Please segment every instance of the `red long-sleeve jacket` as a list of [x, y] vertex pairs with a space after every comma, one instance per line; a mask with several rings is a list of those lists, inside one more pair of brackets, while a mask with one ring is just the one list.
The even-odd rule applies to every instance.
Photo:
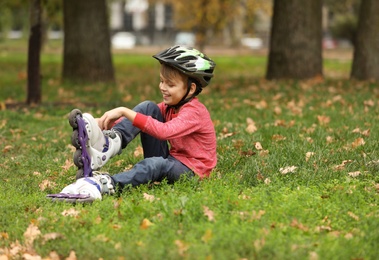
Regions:
[[163, 102], [158, 104], [165, 119], [164, 123], [154, 119], [150, 116], [148, 116], [138, 113], [133, 122], [133, 125], [139, 128], [144, 132], [160, 140], [167, 140], [170, 145], [170, 155], [177, 159], [191, 169], [191, 170], [202, 178], [208, 176], [217, 163], [216, 142], [216, 136], [214, 126], [207, 108], [196, 98], [183, 105], [178, 113], [172, 113], [173, 109], [166, 113], [167, 106]]

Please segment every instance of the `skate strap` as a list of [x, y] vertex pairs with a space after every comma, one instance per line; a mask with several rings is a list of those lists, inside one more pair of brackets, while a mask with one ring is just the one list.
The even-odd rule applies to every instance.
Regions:
[[101, 188], [98, 183], [94, 181], [89, 178], [85, 177], [84, 180], [93, 185], [97, 187], [96, 188], [100, 191], [98, 192], [102, 193], [101, 190]]
[[76, 199], [85, 199], [90, 197], [90, 195], [86, 194], [74, 194], [62, 193], [58, 193], [56, 194], [50, 194], [46, 195], [46, 197], [51, 198], [59, 198]]
[[102, 150], [103, 153], [108, 151], [109, 147], [109, 140], [107, 136], [103, 136], [105, 137], [105, 142], [106, 142], [103, 147], [103, 152]]

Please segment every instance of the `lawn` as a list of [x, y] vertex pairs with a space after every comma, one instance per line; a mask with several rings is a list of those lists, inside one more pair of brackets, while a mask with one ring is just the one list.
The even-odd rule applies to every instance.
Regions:
[[[306, 81], [265, 81], [266, 56], [258, 53], [225, 54], [221, 52], [211, 54], [217, 65], [214, 82], [200, 94], [201, 101], [206, 104], [212, 116], [218, 139], [218, 164], [210, 178], [200, 181], [196, 179], [186, 180], [170, 185], [164, 182], [126, 190], [115, 196], [106, 196], [90, 205], [54, 203], [45, 198], [47, 194], [57, 192], [74, 181], [76, 172], [72, 159], [74, 149], [70, 143], [71, 129], [67, 120], [68, 113], [75, 107], [98, 116], [114, 106], [133, 106], [146, 99], [161, 101], [157, 85], [159, 78], [157, 61], [150, 56], [156, 53], [130, 51], [113, 53], [117, 80], [116, 85], [94, 84], [78, 85], [60, 82], [61, 61], [60, 44], [50, 43], [44, 48], [42, 59], [43, 104], [36, 107], [27, 107], [21, 104], [25, 100], [26, 64], [26, 43], [0, 42], [0, 182], [0, 259], [242, 259], [377, 259], [379, 235], [379, 151], [378, 147], [379, 131], [379, 84], [374, 82], [356, 82], [348, 80], [351, 59], [324, 58], [324, 79], [318, 78]], [[102, 170], [117, 174], [142, 159], [139, 149], [140, 143], [137, 139], [118, 156], [112, 159]]]

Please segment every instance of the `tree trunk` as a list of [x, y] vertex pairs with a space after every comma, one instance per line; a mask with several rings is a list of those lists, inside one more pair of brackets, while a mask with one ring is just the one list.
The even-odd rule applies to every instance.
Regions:
[[64, 46], [63, 69], [63, 80], [90, 82], [114, 82], [114, 72], [111, 53], [110, 36], [107, 14], [106, 0], [63, 0], [64, 22]]
[[28, 44], [28, 53], [27, 76], [27, 99], [26, 103], [29, 105], [34, 104], [41, 104], [41, 87], [40, 64], [40, 59], [41, 45], [42, 35], [41, 12], [42, 12], [40, 0], [31, 0], [30, 3], [30, 32]]
[[353, 60], [351, 75], [351, 77], [360, 80], [379, 80], [379, 18], [378, 14], [379, 10], [379, 0], [362, 0], [359, 17], [358, 28]]
[[322, 5], [321, 0], [274, 0], [274, 6], [271, 33], [268, 65], [266, 79], [306, 79], [322, 75]]

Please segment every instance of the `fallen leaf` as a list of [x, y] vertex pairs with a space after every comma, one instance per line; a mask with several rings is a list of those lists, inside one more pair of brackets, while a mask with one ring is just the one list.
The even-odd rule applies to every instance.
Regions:
[[318, 114], [317, 119], [320, 125], [326, 125], [330, 123], [330, 117], [328, 116], [323, 115], [319, 115]]
[[259, 151], [259, 154], [257, 154], [261, 157], [264, 157], [268, 155], [269, 154], [269, 150], [263, 150]]
[[354, 140], [354, 142], [352, 142], [351, 146], [353, 147], [351, 148], [356, 148], [365, 144], [365, 142], [363, 138], [357, 138], [358, 139]]
[[54, 188], [56, 185], [57, 184], [53, 182], [46, 179], [42, 181], [39, 185], [40, 190], [43, 191], [47, 188]]
[[272, 137], [272, 140], [277, 141], [281, 141], [286, 139], [287, 138], [283, 136], [278, 134], [274, 134]]
[[75, 251], [70, 251], [70, 252], [69, 256], [64, 260], [77, 260], [77, 259]]
[[60, 167], [66, 171], [70, 169], [74, 164], [73, 161], [66, 159], [65, 164], [62, 166]]
[[41, 233], [38, 227], [32, 223], [28, 226], [28, 227], [26, 231], [24, 233], [25, 246], [30, 249], [31, 248], [32, 248], [34, 240], [40, 236], [41, 234]]
[[248, 118], [246, 119], [247, 125], [247, 126], [245, 130], [249, 133], [251, 134], [257, 131], [257, 128], [254, 121], [250, 118]]
[[134, 152], [134, 157], [139, 157], [143, 155], [143, 150], [142, 146], [138, 146], [138, 148], [137, 146]]
[[186, 251], [189, 249], [189, 245], [186, 243], [180, 240], [175, 240], [175, 245], [177, 246], [179, 253], [180, 256], [185, 256]]
[[306, 232], [307, 231], [310, 229], [301, 223], [299, 222], [298, 221], [296, 218], [294, 218], [291, 223], [290, 226]]
[[245, 128], [246, 132], [250, 133], [251, 134], [257, 131], [257, 127], [253, 124], [249, 124], [246, 128], [246, 130]]
[[77, 217], [80, 213], [81, 212], [73, 208], [70, 208], [72, 209], [64, 210], [61, 214], [64, 216], [70, 216]]
[[7, 153], [8, 152], [12, 149], [13, 149], [13, 146], [9, 145], [8, 145], [4, 147], [2, 151], [3, 153]]
[[145, 199], [151, 202], [155, 200], [155, 197], [152, 195], [150, 195], [146, 193], [143, 194], [144, 199]]
[[340, 170], [345, 169], [345, 165], [349, 164], [350, 163], [354, 161], [351, 160], [343, 160], [341, 164], [334, 167], [335, 170]]
[[155, 225], [147, 219], [145, 219], [147, 218], [143, 219], [140, 225], [140, 229], [146, 230], [146, 228], [147, 230], [150, 226]]
[[255, 144], [255, 148], [258, 150], [262, 150], [263, 148], [260, 142], [256, 142]]
[[205, 217], [206, 215], [209, 221], [213, 221], [215, 220], [214, 217], [214, 212], [207, 207], [208, 206], [203, 206], [203, 210]]
[[202, 237], [203, 238], [201, 238], [203, 242], [207, 243], [211, 240], [213, 236], [212, 231], [211, 229], [207, 229], [205, 233]]
[[279, 169], [280, 173], [284, 174], [291, 173], [295, 172], [297, 168], [296, 166], [286, 166], [288, 167], [281, 168]]
[[253, 209], [252, 215], [252, 219], [255, 220], [260, 220], [261, 218], [265, 213], [265, 212], [264, 210], [260, 210], [257, 212], [254, 210]]
[[356, 177], [360, 175], [362, 173], [360, 171], [356, 171], [354, 172], [350, 172], [347, 174], [351, 177]]
[[53, 240], [60, 238], [64, 238], [64, 235], [56, 232], [51, 232], [53, 233], [48, 233], [44, 235], [43, 236], [44, 243], [48, 241]]
[[348, 214], [349, 216], [357, 221], [359, 221], [359, 216], [355, 215], [354, 213], [349, 211]]
[[310, 158], [311, 157], [316, 153], [312, 152], [307, 152], [306, 155], [306, 162], [308, 162]]

